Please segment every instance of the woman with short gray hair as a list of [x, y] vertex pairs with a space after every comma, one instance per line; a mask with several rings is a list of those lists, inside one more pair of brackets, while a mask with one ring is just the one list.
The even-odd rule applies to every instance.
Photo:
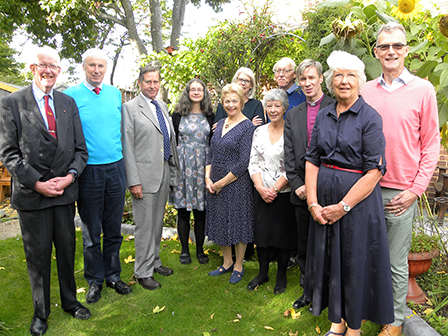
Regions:
[[276, 283], [273, 294], [283, 293], [286, 289], [287, 283], [286, 273], [290, 250], [296, 248], [297, 240], [297, 229], [294, 217], [294, 207], [289, 201], [291, 189], [287, 180], [284, 162], [284, 140], [283, 136], [284, 124], [284, 116], [289, 106], [287, 93], [280, 89], [273, 89], [265, 95], [264, 106], [271, 122], [256, 129], [253, 138], [249, 168], [249, 173], [255, 186], [254, 197], [254, 241], [257, 246], [257, 252], [259, 264], [259, 273], [247, 286], [247, 290], [253, 290], [258, 286], [268, 281], [268, 273], [271, 254], [277, 254], [278, 267]]

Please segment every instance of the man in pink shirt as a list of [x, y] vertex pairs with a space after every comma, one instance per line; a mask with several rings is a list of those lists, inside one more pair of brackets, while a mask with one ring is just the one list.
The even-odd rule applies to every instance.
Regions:
[[366, 102], [376, 109], [383, 119], [383, 130], [386, 140], [386, 152], [387, 172], [380, 181], [387, 226], [394, 295], [394, 307], [395, 321], [390, 325], [385, 325], [378, 336], [398, 336], [402, 334], [402, 326], [406, 305], [408, 274], [407, 256], [409, 252], [412, 235], [412, 225], [416, 210], [416, 201], [426, 190], [438, 160], [440, 145], [436, 94], [431, 83], [413, 75], [404, 67], [404, 61], [409, 51], [405, 29], [398, 23], [390, 22], [379, 29], [375, 50], [376, 58], [380, 60], [383, 72], [380, 77], [365, 84], [362, 95]]

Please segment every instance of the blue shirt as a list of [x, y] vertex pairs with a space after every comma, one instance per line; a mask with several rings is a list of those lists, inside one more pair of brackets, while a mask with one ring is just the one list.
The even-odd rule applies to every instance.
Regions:
[[[290, 88], [286, 90], [287, 94], [288, 94], [289, 108], [286, 112], [293, 108], [293, 107], [297, 106], [306, 101], [306, 97], [303, 93], [300, 87], [295, 82]], [[286, 114], [285, 112], [285, 116], [286, 118]]]
[[[35, 83], [33, 80], [31, 87], [32, 85], [32, 91], [37, 104], [47, 129], [48, 131], [48, 124], [47, 115], [45, 109], [45, 104], [44, 95], [48, 95], [42, 91]], [[50, 98], [48, 101], [49, 101], [49, 105], [52, 110], [55, 117], [56, 119], [56, 112], [54, 107], [53, 88], [49, 94]]]

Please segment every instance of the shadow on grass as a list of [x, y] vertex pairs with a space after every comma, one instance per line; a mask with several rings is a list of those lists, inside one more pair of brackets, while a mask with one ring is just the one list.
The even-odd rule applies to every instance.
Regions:
[[[246, 289], [247, 284], [258, 272], [258, 264], [256, 260], [245, 262], [245, 275], [242, 281], [235, 285], [229, 284], [230, 273], [215, 278], [208, 276], [208, 272], [216, 268], [223, 262], [218, 253], [219, 248], [213, 245], [209, 250], [210, 263], [203, 265], [199, 264], [195, 257], [195, 245], [190, 245], [193, 262], [187, 266], [179, 263], [179, 253], [172, 253], [180, 250], [180, 243], [176, 241], [162, 241], [161, 258], [164, 264], [174, 269], [174, 274], [166, 278], [155, 273], [154, 278], [162, 284], [162, 288], [152, 291], [145, 290], [137, 284], [132, 285], [134, 293], [124, 296], [118, 295], [111, 289], [104, 286], [101, 299], [96, 303], [88, 306], [92, 313], [92, 318], [86, 321], [80, 321], [73, 318], [61, 309], [55, 260], [52, 266], [52, 279], [51, 294], [52, 308], [47, 335], [100, 335], [171, 335], [175, 336], [196, 335], [279, 335], [323, 335], [330, 327], [326, 312], [316, 318], [304, 307], [298, 320], [282, 315], [301, 294], [302, 290], [298, 283], [300, 270], [296, 267], [288, 271], [288, 287], [285, 293], [278, 295], [273, 294], [276, 275], [276, 264], [272, 262], [269, 273], [270, 281], [251, 292]], [[11, 238], [0, 242], [0, 296], [0, 319], [13, 335], [27, 335], [33, 312], [30, 288], [21, 238]], [[127, 264], [122, 261], [130, 255], [135, 256], [134, 241], [123, 241], [121, 252], [122, 268], [122, 279], [126, 282], [132, 281], [134, 263]], [[82, 232], [77, 232], [75, 275], [78, 288], [89, 289], [83, 277]], [[363, 336], [376, 336], [380, 327], [369, 322], [363, 325]], [[85, 305], [85, 290], [78, 293], [78, 299]], [[154, 314], [153, 309], [158, 306], [164, 310]]]

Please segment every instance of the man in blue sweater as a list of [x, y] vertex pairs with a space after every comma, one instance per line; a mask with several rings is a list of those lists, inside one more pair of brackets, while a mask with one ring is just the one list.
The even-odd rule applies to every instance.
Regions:
[[[121, 234], [121, 223], [124, 204], [126, 184], [125, 168], [122, 154], [121, 131], [121, 93], [117, 88], [102, 83], [107, 67], [107, 57], [104, 51], [97, 49], [89, 49], [82, 55], [83, 67], [87, 79], [82, 83], [63, 92], [74, 98], [78, 108], [89, 155], [86, 168], [79, 178], [79, 189], [78, 210], [83, 223], [84, 267], [84, 275], [90, 287], [86, 296], [86, 303], [94, 303], [99, 300], [104, 280], [107, 286], [112, 288], [118, 293], [124, 295], [132, 292], [132, 288], [120, 279], [121, 267], [119, 253], [123, 238]], [[103, 233], [103, 247], [101, 247], [101, 233]]]

